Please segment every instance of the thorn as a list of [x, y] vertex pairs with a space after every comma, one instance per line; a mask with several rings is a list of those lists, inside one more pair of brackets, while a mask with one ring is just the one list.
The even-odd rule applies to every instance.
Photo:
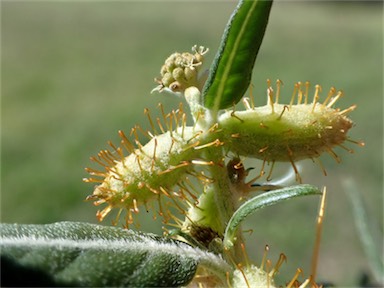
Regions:
[[171, 137], [173, 137], [173, 114], [169, 114], [169, 119], [170, 117], [169, 124], [168, 126], [167, 126]]
[[98, 153], [98, 156], [111, 166], [113, 166], [117, 163], [115, 163], [115, 159], [111, 158], [109, 154], [108, 156], [107, 150], [103, 150]]
[[269, 247], [270, 246], [266, 245], [264, 251], [261, 264], [260, 265], [260, 269], [263, 270], [264, 268], [265, 263], [266, 265], [266, 258], [269, 251]]
[[315, 88], [315, 92], [313, 100], [312, 114], [314, 112], [317, 102], [319, 98], [319, 93], [322, 89], [320, 85], [316, 85]]
[[200, 111], [198, 111], [196, 117], [196, 119], [194, 121], [193, 130], [196, 129], [196, 126], [199, 121], [200, 121], [200, 117], [202, 117], [202, 112]]
[[140, 171], [143, 172], [143, 168], [142, 168], [139, 155], [134, 155], [137, 157], [135, 157], [139, 167]]
[[108, 157], [111, 161], [113, 161], [114, 164], [115, 162], [120, 160], [118, 157], [108, 150], [104, 150], [104, 152], [107, 158]]
[[269, 147], [270, 146], [266, 146], [260, 149], [259, 150], [258, 152], [261, 154], [265, 152]]
[[316, 230], [316, 238], [314, 246], [313, 254], [312, 259], [311, 271], [312, 279], [313, 283], [315, 283], [317, 271], [317, 265], [319, 256], [320, 244], [322, 233], [323, 223], [325, 212], [326, 189], [326, 188], [327, 187], [324, 187], [319, 210], [317, 219]]
[[164, 107], [163, 107], [162, 103], [158, 103], [158, 108], [160, 109], [163, 119], [164, 122], [168, 121], [167, 120], [167, 116], [164, 111]]
[[265, 167], [266, 159], [266, 157], [263, 161], [260, 171], [260, 174], [259, 174], [261, 178], [265, 173], [264, 168]]
[[291, 281], [287, 284], [286, 288], [291, 288], [297, 279], [300, 275], [301, 273], [302, 275], [302, 269], [298, 268], [296, 271], [296, 272]]
[[281, 253], [277, 262], [274, 267], [269, 273], [269, 274], [271, 278], [277, 273], [278, 273], [279, 269], [283, 263], [284, 261], [285, 263], [287, 259], [285, 255], [286, 254]]
[[97, 158], [92, 156], [91, 158], [90, 156], [90, 160], [97, 163], [98, 164], [102, 166], [107, 169], [109, 166], [102, 162]]
[[232, 288], [233, 288], [231, 284], [230, 273], [229, 271], [226, 271], [226, 275], [227, 287]]
[[97, 170], [92, 168], [85, 168], [85, 171], [91, 175], [93, 176], [106, 177], [107, 175], [108, 174], [102, 171]]
[[237, 116], [235, 115], [235, 111], [232, 111], [230, 115], [232, 116], [230, 117], [233, 117], [237, 119], [241, 122], [243, 123], [245, 121], [243, 120]]
[[194, 160], [192, 160], [191, 163], [196, 165], [209, 166], [213, 166], [214, 164], [214, 162], [212, 161], [195, 160]]
[[159, 214], [161, 217], [164, 216], [162, 204], [161, 199], [161, 195], [159, 192], [158, 197], [158, 202], [159, 210]]
[[338, 144], [338, 146], [350, 153], [353, 154], [355, 151], [354, 150], [347, 147], [341, 144]]
[[302, 179], [300, 175], [299, 171], [296, 166], [290, 155], [289, 154], [289, 159], [292, 166], [294, 170], [296, 177], [296, 181], [300, 183], [302, 183]]
[[187, 122], [186, 117], [187, 117], [185, 113], [183, 113], [182, 118], [182, 125], [181, 138], [184, 139], [184, 133], [186, 125], [186, 120]]
[[322, 171], [324, 176], [327, 176], [327, 173], [325, 168], [322, 162], [319, 157], [315, 157], [317, 158], [313, 158], [313, 159], [320, 167]]
[[149, 131], [144, 131], [142, 127], [138, 125], [135, 126], [137, 130], [138, 130], [146, 137], [150, 140], [152, 139], [151, 135], [147, 132]]
[[268, 87], [267, 93], [268, 95], [268, 102], [267, 104], [271, 106], [271, 114], [274, 114], [275, 113], [274, 108], [274, 102], [273, 100], [274, 92], [272, 87]]
[[254, 85], [252, 83], [249, 87], [250, 98], [252, 110], [253, 108], [254, 110], [255, 106], [253, 92]]
[[246, 244], [242, 243], [240, 244], [242, 252], [243, 253], [244, 259], [246, 263], [246, 267], [249, 268], [250, 266], [249, 261], [250, 263], [248, 256], [246, 252], [245, 245]]
[[182, 151], [186, 151], [190, 149], [192, 149], [199, 145], [200, 143], [200, 141], [195, 141], [197, 142], [194, 142], [188, 146], [183, 147]]
[[213, 146], [216, 147], [218, 147], [224, 145], [224, 142], [222, 142], [218, 139], [216, 139], [216, 140], [206, 144], [199, 146], [195, 146], [194, 149], [197, 150]]
[[312, 277], [311, 276], [303, 282], [299, 287], [299, 288], [303, 288], [307, 287], [307, 286], [310, 282], [313, 282], [313, 285], [312, 287], [317, 288], [319, 288], [319, 286], [317, 286], [314, 282], [315, 281], [312, 281]]
[[158, 131], [156, 129], [151, 117], [150, 112], [148, 108], [145, 108], [144, 111], [144, 113], [147, 117], [151, 127], [154, 134], [157, 135], [158, 133]]
[[185, 161], [180, 164], [175, 166], [173, 166], [165, 170], [161, 171], [156, 174], [161, 175], [174, 171], [176, 169], [188, 166], [189, 164], [190, 166], [190, 163], [186, 161]]
[[148, 183], [144, 183], [144, 186], [153, 193], [157, 195], [161, 194], [160, 193], [159, 191], [151, 187]]
[[218, 129], [219, 125], [220, 124], [216, 123], [212, 125], [207, 131], [207, 132], [212, 133], [216, 131]]
[[361, 147], [364, 147], [365, 145], [365, 143], [360, 141], [350, 140], [352, 139], [347, 138], [346, 141], [356, 144]]
[[343, 92], [342, 91], [338, 91], [337, 95], [333, 98], [332, 97], [331, 101], [325, 106], [329, 108], [335, 104], [338, 100], [339, 99], [343, 96]]
[[240, 262], [238, 265], [237, 263], [237, 267], [238, 269], [242, 274], [247, 286], [247, 288], [250, 288], [251, 287], [249, 283], [245, 273], [242, 267], [241, 263]]
[[283, 114], [286, 110], [289, 111], [289, 108], [286, 104], [285, 106], [284, 104], [283, 109], [281, 113], [277, 119], [278, 120], [280, 120], [282, 118]]
[[283, 84], [283, 82], [279, 79], [277, 79], [276, 82], [276, 91], [275, 104], [278, 104], [279, 103], [279, 99], [280, 95], [281, 87]]
[[113, 221], [112, 219], [112, 225], [115, 226], [117, 225], [120, 218], [120, 216], [123, 210], [123, 208], [120, 208], [117, 214], [117, 215]]
[[155, 171], [154, 170], [155, 163], [157, 160], [156, 156], [157, 144], [157, 138], [154, 138], [154, 149], [152, 157], [151, 166], [151, 172]]
[[350, 107], [339, 112], [337, 113], [340, 115], [346, 115], [355, 110], [357, 106], [358, 105], [354, 105], [350, 106]]
[[340, 163], [341, 161], [340, 157], [330, 148], [327, 147], [326, 151], [334, 158], [337, 163]]
[[122, 143], [123, 145], [129, 153], [133, 153], [134, 151], [135, 150], [133, 145], [126, 136], [122, 130], [119, 130], [118, 133], [119, 135], [122, 139]]
[[[103, 183], [104, 181], [99, 179], [91, 178], [83, 178], [82, 181], [86, 183]], [[86, 200], [88, 200], [87, 198]]]
[[164, 189], [166, 188], [164, 188], [161, 186], [159, 187], [161, 192], [166, 196], [171, 198], [171, 196], [168, 192], [168, 191]]
[[304, 104], [308, 104], [308, 98], [309, 92], [310, 82], [308, 81], [306, 81], [305, 86], [306, 89], [304, 95], [305, 99]]
[[179, 117], [179, 112], [178, 110], [174, 111], [176, 110], [172, 110], [173, 120], [174, 118], [175, 124], [175, 128], [176, 130], [179, 126], [179, 122], [180, 118], [179, 119], [180, 115]]
[[135, 199], [133, 199], [133, 212], [137, 214], [138, 212], [139, 214], [139, 209], [137, 204], [137, 200]]
[[170, 147], [168, 151], [168, 154], [171, 154], [173, 146], [174, 146], [175, 142], [175, 141], [172, 137], [171, 139], [171, 143]]
[[165, 131], [161, 123], [161, 121], [157, 116], [156, 120], [158, 125], [160, 129], [163, 134], [165, 133]]
[[243, 101], [243, 104], [247, 111], [248, 110], [252, 110], [252, 107], [250, 101], [249, 103], [250, 99], [248, 98], [243, 98], [242, 103]]
[[101, 211], [97, 211], [96, 216], [99, 222], [103, 221], [103, 220], [112, 209], [112, 206], [108, 206]]
[[269, 258], [266, 262], [266, 266], [267, 278], [267, 287], [269, 288], [271, 283], [272, 278], [271, 277], [269, 273], [270, 269], [272, 265], [271, 259], [270, 261]]
[[144, 146], [140, 143], [139, 139], [139, 135], [137, 135], [137, 127], [139, 126], [136, 126], [131, 129], [131, 136], [134, 135], [135, 137], [135, 143], [137, 147], [140, 151], [140, 152], [144, 154], [143, 147]]
[[201, 131], [197, 131], [199, 132], [195, 132], [197, 133], [192, 137], [190, 139], [189, 138], [187, 142], [190, 142], [194, 139], [199, 137], [203, 132]]
[[295, 83], [293, 92], [291, 98], [289, 105], [289, 107], [290, 109], [293, 104], [295, 97], [295, 96], [297, 92], [299, 87], [298, 83]]
[[126, 167], [125, 163], [124, 159], [125, 161], [125, 156], [121, 147], [118, 147], [116, 151], [120, 157], [120, 160], [124, 168], [125, 167]]
[[264, 122], [260, 122], [259, 125], [261, 128], [265, 128], [267, 129], [270, 128], [263, 123]]
[[270, 171], [266, 179], [268, 181], [272, 180], [272, 178], [271, 178], [275, 162], [274, 160], [271, 165]]
[[108, 141], [107, 144], [112, 147], [114, 151], [117, 151], [117, 147], [110, 141]]
[[[98, 197], [97, 195], [91, 194], [93, 195], [88, 195], [85, 200], [86, 201], [93, 201], [97, 199], [98, 199]], [[97, 202], [101, 202], [101, 204], [106, 202], [107, 201], [103, 199], [99, 199], [100, 200], [97, 200]], [[96, 206], [97, 206], [95, 203], [93, 204]]]
[[325, 107], [331, 98], [336, 92], [336, 91], [335, 87], [332, 86], [329, 91], [327, 96], [323, 103], [323, 104]]
[[[193, 193], [189, 188], [190, 187], [187, 187], [185, 183], [181, 182], [177, 184], [183, 192], [184, 190], [194, 201], [197, 206], [198, 203], [198, 197], [194, 194]], [[194, 192], [196, 191], [191, 187]], [[184, 192], [182, 194], [185, 196]]]
[[303, 92], [301, 88], [302, 84], [299, 80], [298, 84], [299, 86], [298, 91], [298, 95], [297, 104], [301, 104], [303, 96]]

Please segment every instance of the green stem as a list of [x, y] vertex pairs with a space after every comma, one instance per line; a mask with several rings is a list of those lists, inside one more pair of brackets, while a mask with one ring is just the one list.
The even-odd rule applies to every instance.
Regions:
[[214, 197], [217, 209], [218, 215], [217, 215], [222, 225], [221, 229], [220, 234], [224, 235], [225, 226], [231, 217], [235, 210], [235, 206], [230, 188], [229, 178], [227, 172], [227, 170], [224, 164], [224, 159], [223, 152], [219, 149], [215, 149], [207, 149], [206, 153], [206, 157], [216, 165], [209, 167], [210, 176], [215, 180], [212, 184], [210, 184], [214, 193]]
[[[236, 210], [237, 206], [236, 204], [237, 200], [231, 190], [230, 181], [226, 167], [224, 161], [224, 155], [222, 149], [207, 149], [206, 154], [207, 158], [216, 164], [210, 167], [209, 166], [210, 175], [215, 181], [211, 184], [211, 188], [214, 192], [214, 198], [216, 207], [217, 215], [219, 219], [220, 225], [220, 231], [218, 231], [221, 235], [225, 235], [224, 234], [227, 224], [233, 215]], [[241, 243], [244, 243], [243, 239], [242, 232], [240, 227], [238, 227], [237, 234], [237, 240], [232, 248], [233, 254], [234, 259], [238, 262], [242, 262], [244, 256], [243, 252], [241, 248]]]

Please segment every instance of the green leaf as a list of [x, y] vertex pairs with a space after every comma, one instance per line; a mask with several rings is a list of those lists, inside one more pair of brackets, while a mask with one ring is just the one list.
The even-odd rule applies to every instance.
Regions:
[[203, 96], [204, 106], [216, 112], [220, 109], [224, 109], [233, 106], [242, 98], [250, 83], [254, 64], [265, 32], [272, 3], [272, 0], [261, 0], [251, 1], [240, 1], [232, 15], [227, 25], [218, 51], [211, 67], [210, 73], [202, 93]]
[[2, 274], [2, 286], [23, 284], [21, 281], [25, 280], [24, 284], [39, 286], [87, 286], [91, 287], [102, 286], [170, 287], [186, 285], [194, 276], [199, 263], [213, 270], [230, 269], [227, 263], [219, 257], [211, 253], [194, 248], [182, 242], [151, 234], [137, 232], [120, 228], [95, 225], [83, 223], [62, 222], [53, 224], [43, 225], [1, 224], [1, 238], [0, 242], [2, 261]]
[[237, 230], [241, 223], [248, 215], [252, 214], [258, 210], [263, 208], [269, 206], [282, 202], [286, 200], [298, 197], [310, 195], [321, 195], [322, 193], [317, 187], [306, 184], [298, 185], [271, 191], [257, 196], [249, 200], [239, 207], [233, 215], [230, 220], [226, 228], [223, 243], [225, 248], [229, 248], [233, 246], [233, 245], [236, 240], [236, 234]]

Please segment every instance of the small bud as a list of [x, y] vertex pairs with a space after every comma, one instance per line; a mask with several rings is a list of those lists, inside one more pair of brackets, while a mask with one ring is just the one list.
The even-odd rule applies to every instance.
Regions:
[[165, 91], [176, 92], [184, 92], [187, 88], [192, 87], [197, 87], [201, 88], [202, 86], [201, 80], [198, 74], [199, 68], [203, 63], [203, 55], [207, 53], [209, 49], [205, 49], [201, 45], [197, 51], [197, 46], [194, 46], [192, 51], [196, 53], [193, 54], [189, 52], [180, 53], [176, 52], [171, 55], [166, 59], [164, 64], [160, 70], [161, 78], [155, 81], [160, 85], [151, 91], [160, 91], [161, 92], [165, 90]]

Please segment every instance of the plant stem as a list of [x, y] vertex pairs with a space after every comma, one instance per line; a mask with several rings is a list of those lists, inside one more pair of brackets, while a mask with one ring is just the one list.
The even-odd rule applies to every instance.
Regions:
[[[236, 202], [237, 200], [231, 190], [230, 184], [230, 180], [224, 161], [224, 157], [222, 149], [213, 148], [207, 149], [206, 154], [207, 158], [215, 163], [215, 165], [209, 167], [210, 176], [215, 180], [211, 185], [211, 188], [214, 192], [214, 197], [216, 206], [217, 216], [221, 224], [219, 233], [224, 236], [225, 229], [227, 224], [236, 210]], [[243, 253], [241, 249], [242, 238], [242, 232], [239, 228], [237, 235], [237, 240], [233, 247], [233, 256], [236, 262], [241, 262], [244, 257]]]

